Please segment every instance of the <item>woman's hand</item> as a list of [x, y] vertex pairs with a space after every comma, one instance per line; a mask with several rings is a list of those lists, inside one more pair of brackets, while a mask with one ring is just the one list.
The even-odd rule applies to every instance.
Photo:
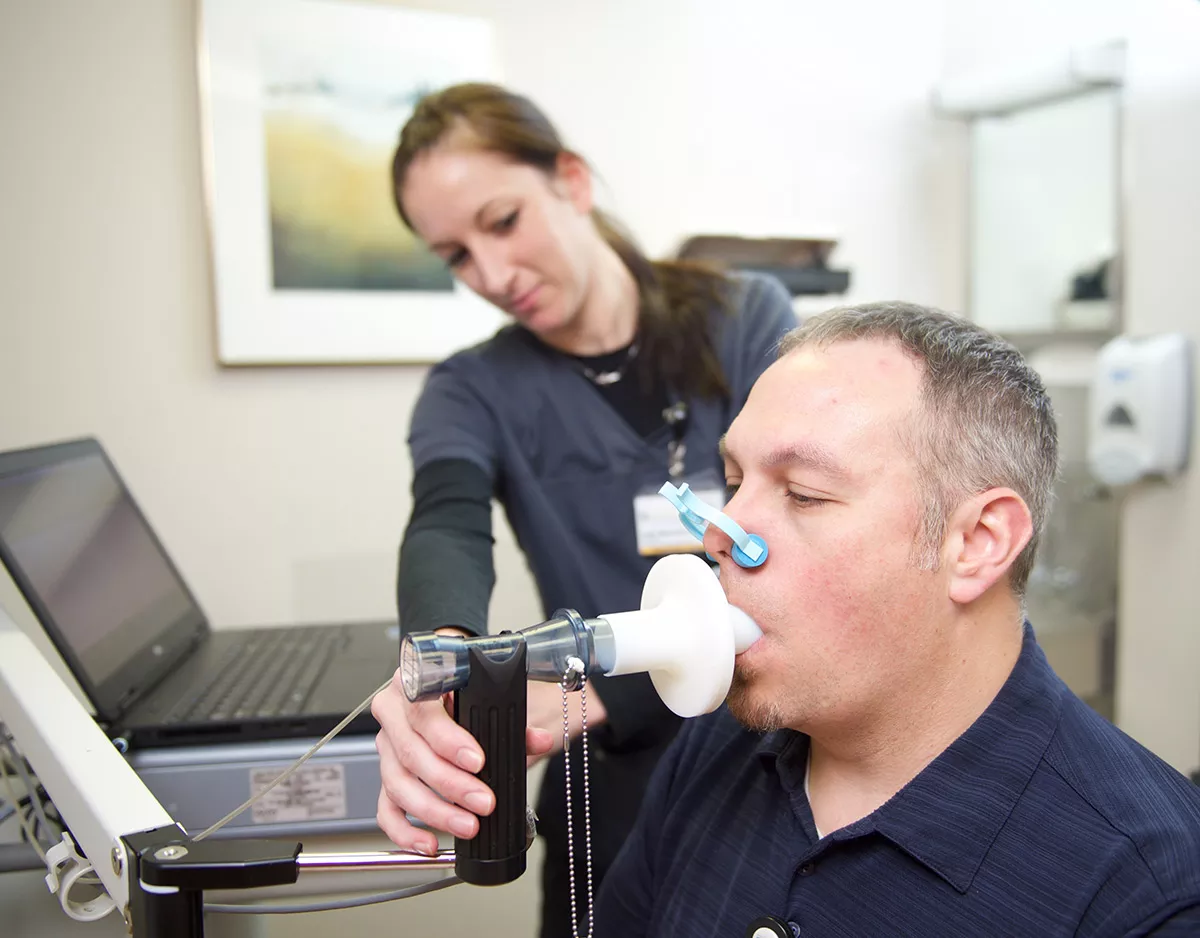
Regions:
[[[381, 787], [376, 818], [381, 829], [398, 847], [433, 856], [439, 847], [436, 835], [411, 824], [408, 816], [430, 827], [466, 839], [478, 834], [478, 815], [489, 815], [496, 805], [493, 792], [474, 775], [483, 768], [483, 751], [468, 731], [456, 724], [448, 711], [449, 695], [440, 700], [411, 703], [403, 693], [399, 670], [388, 687], [375, 696], [370, 709], [382, 728], [375, 739], [380, 759]], [[525, 737], [528, 756], [533, 762], [553, 748], [552, 734], [530, 726]], [[559, 696], [559, 720], [561, 725], [561, 700]]]
[[[545, 751], [529, 758], [527, 762], [531, 765], [548, 755], [563, 751], [563, 699], [561, 685], [542, 682], [530, 681], [528, 693], [528, 722], [531, 729], [535, 727], [548, 731], [552, 737], [552, 745]], [[581, 696], [580, 692], [568, 692], [567, 697], [569, 734], [572, 740], [578, 737], [582, 730], [582, 717]], [[586, 685], [587, 695], [588, 727], [593, 729], [606, 722], [607, 712], [599, 696], [593, 692], [593, 686], [590, 682]]]

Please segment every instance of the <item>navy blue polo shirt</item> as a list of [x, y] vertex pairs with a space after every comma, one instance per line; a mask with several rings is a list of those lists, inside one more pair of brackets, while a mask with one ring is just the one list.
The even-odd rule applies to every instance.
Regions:
[[656, 771], [634, 831], [603, 885], [596, 910], [596, 935], [606, 937], [742, 938], [749, 923], [766, 914], [791, 923], [798, 936], [1169, 936], [1200, 935], [1200, 789], [1099, 716], [1072, 693], [1054, 673], [1027, 624], [1020, 658], [997, 697], [972, 726], [895, 796], [867, 817], [818, 840], [804, 787], [808, 737], [787, 729], [763, 736], [744, 730], [725, 708], [686, 724]]

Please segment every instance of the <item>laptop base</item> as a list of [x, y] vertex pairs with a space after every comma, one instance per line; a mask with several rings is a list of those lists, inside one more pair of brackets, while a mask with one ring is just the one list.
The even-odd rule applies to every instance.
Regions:
[[[379, 761], [372, 736], [338, 737], [327, 743], [292, 776], [214, 834], [212, 838], [229, 837], [297, 837], [377, 831], [376, 816], [379, 787]], [[262, 742], [136, 750], [126, 755], [127, 761], [168, 813], [192, 835], [204, 830], [275, 779], [318, 740], [292, 739]]]

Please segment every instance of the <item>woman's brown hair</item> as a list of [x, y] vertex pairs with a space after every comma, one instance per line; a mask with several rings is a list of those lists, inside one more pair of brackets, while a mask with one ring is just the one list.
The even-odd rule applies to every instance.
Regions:
[[[715, 309], [727, 314], [731, 308], [731, 281], [715, 268], [687, 261], [651, 261], [613, 219], [596, 208], [592, 216], [601, 236], [615, 251], [634, 277], [640, 294], [638, 371], [644, 387], [657, 378], [685, 398], [728, 396], [729, 387], [714, 348], [710, 319]], [[441, 142], [452, 130], [465, 129], [475, 145], [554, 175], [560, 155], [570, 152], [545, 114], [526, 98], [490, 83], [468, 83], [452, 86], [421, 99], [402, 130], [392, 164], [393, 193], [401, 219], [412, 228], [400, 197], [405, 177], [414, 158]]]

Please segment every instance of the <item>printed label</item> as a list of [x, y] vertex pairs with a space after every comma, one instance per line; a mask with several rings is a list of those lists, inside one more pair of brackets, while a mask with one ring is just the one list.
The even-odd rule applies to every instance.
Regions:
[[[347, 817], [347, 804], [344, 766], [340, 764], [302, 765], [296, 772], [252, 805], [252, 819], [255, 824], [280, 823], [343, 818]], [[252, 794], [256, 794], [268, 786], [280, 773], [280, 768], [255, 768], [250, 770], [250, 786]]]

